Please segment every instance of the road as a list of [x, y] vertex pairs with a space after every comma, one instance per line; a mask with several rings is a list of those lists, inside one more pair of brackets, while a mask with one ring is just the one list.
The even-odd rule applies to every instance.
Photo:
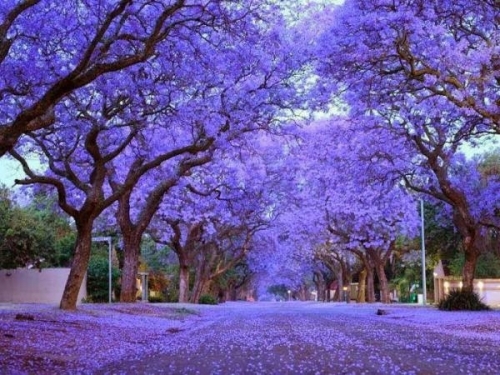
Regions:
[[424, 325], [406, 324], [404, 314], [399, 316], [389, 309], [387, 315], [377, 316], [377, 307], [356, 308], [345, 305], [290, 303], [263, 304], [229, 305], [191, 329], [176, 333], [175, 340], [166, 344], [159, 341], [152, 346], [151, 354], [144, 358], [113, 363], [101, 369], [99, 374], [314, 374], [500, 374], [500, 346], [498, 341], [481, 335], [462, 337], [454, 332], [436, 330], [434, 325], [428, 328]]

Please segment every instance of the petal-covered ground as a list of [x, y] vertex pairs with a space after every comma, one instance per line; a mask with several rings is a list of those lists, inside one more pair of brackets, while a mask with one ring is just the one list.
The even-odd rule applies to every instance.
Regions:
[[[75, 312], [64, 312], [53, 306], [0, 304], [0, 374], [60, 373], [143, 374], [157, 373], [174, 374], [500, 374], [500, 311], [478, 312], [441, 312], [432, 307], [404, 305], [369, 305], [286, 302], [282, 303], [228, 303], [217, 306], [166, 304], [139, 304], [83, 305]], [[387, 315], [376, 315], [377, 309], [384, 309]]]

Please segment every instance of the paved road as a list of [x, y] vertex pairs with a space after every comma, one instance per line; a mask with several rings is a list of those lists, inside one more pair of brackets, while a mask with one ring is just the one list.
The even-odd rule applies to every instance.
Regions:
[[115, 363], [101, 370], [102, 374], [230, 374], [500, 374], [500, 343], [486, 337], [461, 338], [450, 332], [439, 332], [433, 329], [409, 327], [396, 317], [389, 315], [379, 316], [375, 314], [377, 308], [350, 309], [344, 305], [322, 307], [317, 305], [282, 303], [283, 304], [250, 305], [246, 309], [226, 307], [224, 312], [214, 315], [193, 329], [176, 333], [176, 340], [166, 345], [158, 341], [154, 353], [143, 359]]

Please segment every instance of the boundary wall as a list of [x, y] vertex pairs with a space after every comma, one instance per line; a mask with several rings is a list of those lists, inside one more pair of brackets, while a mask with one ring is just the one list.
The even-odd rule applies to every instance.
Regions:
[[[61, 300], [64, 289], [70, 270], [69, 268], [54, 268], [34, 269], [18, 268], [20, 269], [0, 270], [0, 302], [21, 303], [40, 303], [59, 304]], [[87, 296], [86, 283], [86, 274], [85, 276], [78, 297], [78, 304]]]

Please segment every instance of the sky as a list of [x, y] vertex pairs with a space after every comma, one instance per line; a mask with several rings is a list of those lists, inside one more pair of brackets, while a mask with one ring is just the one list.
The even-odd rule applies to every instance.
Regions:
[[0, 183], [10, 188], [14, 186], [14, 180], [17, 178], [23, 178], [24, 174], [20, 165], [16, 161], [10, 160], [5, 157], [0, 157]]

